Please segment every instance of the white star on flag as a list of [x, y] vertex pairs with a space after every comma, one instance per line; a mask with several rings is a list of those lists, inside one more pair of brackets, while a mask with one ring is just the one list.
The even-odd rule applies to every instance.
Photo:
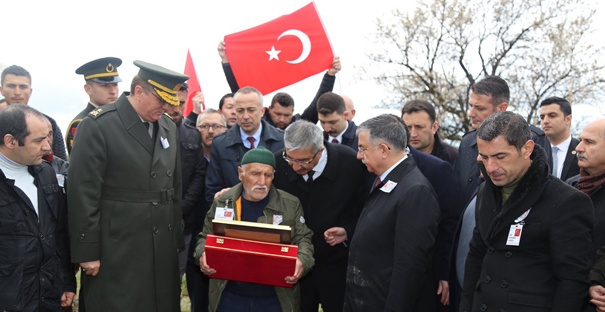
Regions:
[[269, 61], [273, 60], [274, 59], [279, 60], [278, 54], [282, 51], [280, 50], [275, 50], [274, 46], [272, 46], [270, 51], [266, 51], [267, 54], [269, 54]]

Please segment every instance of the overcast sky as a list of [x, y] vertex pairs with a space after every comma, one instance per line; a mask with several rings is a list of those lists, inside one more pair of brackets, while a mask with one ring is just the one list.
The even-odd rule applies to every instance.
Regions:
[[[242, 0], [120, 1], [114, 0], [92, 1], [59, 0], [55, 1], [36, 0], [32, 1], [4, 1], [0, 4], [3, 42], [0, 52], [0, 66], [21, 65], [32, 73], [33, 92], [30, 104], [57, 120], [63, 132], [72, 118], [85, 107], [88, 98], [83, 89], [84, 77], [75, 74], [75, 69], [93, 59], [109, 56], [120, 57], [124, 62], [118, 69], [124, 81], [119, 84], [120, 91], [128, 91], [132, 76], [139, 70], [131, 63], [138, 59], [157, 64], [178, 71], [183, 72], [187, 50], [191, 50], [192, 56], [208, 107], [217, 108], [220, 97], [230, 91], [222, 71], [216, 48], [225, 35], [253, 27], [297, 10], [310, 2], [309, 0]], [[358, 113], [355, 120], [359, 122], [384, 111], [371, 109], [383, 99], [384, 90], [371, 81], [360, 81], [356, 78], [359, 66], [369, 66], [367, 55], [375, 29], [375, 20], [397, 8], [410, 11], [415, 5], [415, 0], [386, 0], [355, 2], [340, 0], [315, 0], [316, 4], [336, 55], [341, 57], [343, 68], [337, 77], [334, 91], [353, 97]], [[319, 74], [281, 90], [291, 94], [296, 102], [296, 111], [300, 112], [311, 102], [324, 74]], [[604, 20], [602, 12], [598, 12], [597, 21]], [[269, 101], [273, 94], [265, 96], [265, 102]]]
[[[120, 91], [128, 91], [132, 77], [139, 69], [131, 63], [138, 59], [183, 72], [187, 50], [191, 50], [193, 60], [208, 107], [217, 108], [220, 97], [230, 91], [224, 77], [216, 47], [225, 35], [256, 26], [285, 14], [292, 13], [312, 1], [306, 0], [258, 0], [254, 1], [236, 0], [210, 1], [191, 0], [177, 1], [39, 1], [6, 1], [2, 3], [3, 44], [0, 50], [0, 66], [5, 67], [15, 64], [22, 66], [32, 73], [33, 93], [29, 104], [56, 119], [64, 133], [71, 118], [85, 107], [88, 98], [83, 89], [84, 77], [75, 74], [75, 69], [93, 59], [108, 56], [120, 57], [124, 62], [118, 69], [123, 82], [119, 84]], [[355, 79], [356, 70], [354, 66], [367, 64], [366, 50], [369, 40], [365, 39], [374, 31], [374, 19], [409, 1], [382, 1], [353, 3], [341, 0], [316, 0], [316, 4], [331, 42], [335, 55], [340, 56], [343, 68], [337, 77], [334, 92], [345, 93], [353, 98], [360, 111], [380, 103], [382, 90], [372, 82], [360, 82]], [[296, 103], [296, 111], [301, 111], [311, 102], [324, 74], [319, 74], [279, 91], [291, 93]], [[265, 97], [266, 103], [271, 99], [271, 94]]]

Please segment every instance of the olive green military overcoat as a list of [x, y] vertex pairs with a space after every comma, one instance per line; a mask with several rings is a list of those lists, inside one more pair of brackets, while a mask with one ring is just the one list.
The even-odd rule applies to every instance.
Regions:
[[116, 102], [91, 111], [78, 126], [70, 159], [68, 197], [69, 221], [72, 261], [76, 264], [100, 259], [100, 271], [96, 277], [82, 275], [80, 301], [88, 312], [129, 311], [164, 312], [179, 311], [180, 284], [178, 271], [177, 250], [183, 242], [181, 204], [182, 182], [176, 124], [164, 115], [156, 123], [157, 133], [152, 140], [142, 121], [130, 103], [125, 92]]

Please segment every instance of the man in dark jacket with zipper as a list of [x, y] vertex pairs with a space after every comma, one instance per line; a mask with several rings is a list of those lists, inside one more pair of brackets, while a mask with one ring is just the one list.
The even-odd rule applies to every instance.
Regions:
[[195, 210], [201, 208], [200, 204], [203, 200], [204, 196], [205, 178], [205, 168], [200, 133], [195, 126], [184, 122], [184, 118], [183, 113], [188, 95], [188, 85], [184, 82], [177, 94], [179, 102], [179, 106], [170, 106], [166, 112], [173, 120], [176, 124], [179, 132], [179, 144], [183, 185], [182, 204], [182, 211], [184, 227], [183, 232], [184, 244], [184, 248], [179, 251], [179, 271], [181, 278], [185, 273], [189, 247], [192, 240], [195, 215]]
[[239, 183], [237, 168], [240, 164], [242, 158], [247, 151], [259, 146], [267, 147], [272, 153], [284, 148], [283, 131], [272, 126], [261, 119], [266, 110], [263, 106], [263, 96], [258, 90], [252, 87], [242, 87], [234, 95], [237, 123], [226, 132], [214, 138], [211, 150], [211, 160], [209, 164], [206, 179], [206, 200], [209, 206], [213, 203], [215, 193], [225, 188], [229, 188]]
[[44, 115], [32, 108], [24, 105], [12, 105], [0, 113], [0, 199], [0, 311], [58, 311], [62, 307], [70, 307], [77, 288], [69, 253], [69, 239], [67, 231], [67, 213], [65, 203], [61, 198], [63, 193], [51, 166], [42, 159], [45, 154], [50, 151], [49, 136], [51, 130]]
[[487, 118], [477, 130], [478, 161], [485, 180], [478, 192], [476, 204], [476, 222], [465, 267], [463, 294], [460, 310], [465, 312], [476, 311], [547, 311], [558, 312], [581, 311], [586, 302], [588, 286], [588, 275], [591, 262], [591, 247], [594, 218], [593, 207], [588, 196], [551, 175], [545, 151], [532, 141], [529, 125], [520, 115], [510, 112], [495, 113]]

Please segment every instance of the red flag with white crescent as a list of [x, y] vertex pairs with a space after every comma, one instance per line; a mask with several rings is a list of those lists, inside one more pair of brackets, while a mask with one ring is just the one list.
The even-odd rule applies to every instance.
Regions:
[[252, 86], [256, 88], [263, 94], [267, 94], [279, 89], [297, 82], [331, 67], [334, 56], [332, 48], [315, 5], [312, 1], [304, 7], [290, 14], [285, 15], [266, 23], [240, 32], [228, 35], [224, 38], [227, 56], [239, 86]]

